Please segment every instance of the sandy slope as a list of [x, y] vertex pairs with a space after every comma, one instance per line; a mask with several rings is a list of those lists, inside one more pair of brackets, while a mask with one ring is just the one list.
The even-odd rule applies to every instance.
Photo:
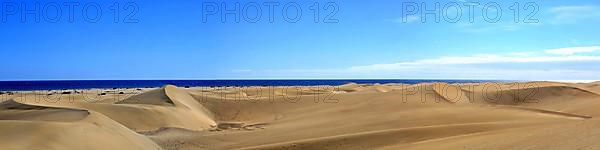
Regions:
[[[102, 145], [109, 145], [123, 149], [157, 149], [157, 144], [164, 149], [599, 149], [600, 131], [600, 109], [600, 89], [597, 83], [578, 84], [550, 82], [529, 82], [525, 83], [488, 83], [466, 84], [426, 83], [412, 85], [400, 84], [358, 84], [352, 83], [340, 86], [288, 87], [202, 87], [187, 89], [168, 86], [158, 89], [144, 89], [143, 93], [112, 101], [105, 98], [95, 101], [87, 100], [85, 96], [75, 96], [67, 102], [36, 100], [25, 94], [15, 96], [16, 101], [6, 101], [0, 105], [1, 145], [14, 149], [79, 149], [83, 146], [98, 148]], [[38, 142], [42, 137], [54, 139]], [[99, 142], [91, 143], [85, 141], [94, 139]], [[64, 142], [74, 140], [81, 142]], [[20, 144], [10, 144], [16, 141]]]
[[11, 100], [0, 103], [0, 136], [0, 144], [3, 149], [105, 149], [162, 149], [148, 138], [134, 132], [114, 121], [98, 113], [91, 111], [77, 109], [37, 106], [24, 104]]

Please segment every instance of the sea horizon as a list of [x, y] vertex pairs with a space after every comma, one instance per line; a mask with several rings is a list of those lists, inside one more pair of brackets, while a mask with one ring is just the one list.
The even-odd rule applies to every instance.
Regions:
[[11, 81], [0, 81], [0, 91], [20, 91], [43, 90], [61, 90], [109, 88], [154, 88], [161, 87], [165, 85], [172, 85], [184, 87], [212, 87], [235, 86], [336, 86], [349, 83], [366, 84], [391, 84], [395, 83], [404, 84], [412, 84], [436, 82], [457, 83], [470, 83], [493, 82], [524, 82], [524, 80], [500, 80], [478, 79], [212, 79], [190, 80], [182, 79], [162, 80], [152, 80], [141, 79], [137, 80], [33, 80]]

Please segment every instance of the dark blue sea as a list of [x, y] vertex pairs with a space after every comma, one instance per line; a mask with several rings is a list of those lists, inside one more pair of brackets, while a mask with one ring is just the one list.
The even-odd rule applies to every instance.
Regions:
[[332, 80], [326, 79], [320, 80], [79, 80], [57, 81], [0, 81], [0, 91], [17, 91], [40, 90], [52, 90], [75, 89], [108, 88], [136, 88], [157, 87], [161, 87], [165, 85], [170, 84], [182, 87], [188, 86], [192, 87], [197, 86], [202, 86], [206, 87], [213, 86], [303, 86], [326, 85], [331, 85], [333, 86], [345, 84], [351, 82], [362, 84], [371, 84], [378, 83], [382, 84], [391, 83], [399, 83], [412, 84], [428, 82], [466, 83], [489, 82], [493, 81], [497, 82], [500, 80], [425, 80], [403, 79], [336, 79]]

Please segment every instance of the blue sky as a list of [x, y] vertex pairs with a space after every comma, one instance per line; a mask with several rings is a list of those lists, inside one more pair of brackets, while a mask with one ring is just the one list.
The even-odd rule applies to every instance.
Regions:
[[[600, 74], [600, 2], [591, 0], [575, 1], [533, 1], [533, 5], [518, 1], [477, 1], [480, 5], [474, 7], [474, 22], [469, 21], [466, 3], [475, 1], [361, 1], [355, 0], [331, 1], [176, 1], [80, 1], [77, 6], [69, 1], [3, 1], [1, 9], [0, 44], [3, 54], [1, 59], [0, 80], [110, 79], [222, 79], [303, 78], [411, 78], [549, 80], [599, 80]], [[460, 20], [453, 22], [442, 19], [437, 23], [432, 15], [410, 14], [403, 6], [416, 4], [433, 10], [436, 2], [440, 4], [440, 11], [449, 14], [457, 14], [455, 7], [442, 8], [446, 5], [459, 4], [462, 11]], [[240, 3], [240, 21], [236, 22], [233, 14], [220, 15], [222, 7], [234, 8], [236, 2]], [[494, 23], [487, 22], [482, 15], [484, 8], [492, 19], [499, 10], [503, 16]], [[515, 2], [519, 3], [519, 22], [515, 23], [513, 6]], [[276, 4], [271, 23], [267, 4]], [[530, 15], [538, 22], [523, 23], [523, 19]], [[315, 3], [319, 4], [318, 22], [315, 22]], [[498, 4], [499, 9], [483, 6], [492, 3]], [[72, 21], [70, 19], [68, 6], [73, 6]], [[40, 6], [39, 11], [33, 11], [37, 2]], [[284, 15], [283, 7], [287, 8], [287, 21]], [[294, 6], [298, 6], [303, 12], [297, 13]], [[295, 14], [301, 14], [300, 18], [294, 22]], [[255, 6], [260, 6], [261, 12], [257, 13]], [[259, 14], [261, 19], [251, 20]], [[34, 15], [40, 15], [38, 23]], [[220, 7], [215, 13], [214, 6]]]

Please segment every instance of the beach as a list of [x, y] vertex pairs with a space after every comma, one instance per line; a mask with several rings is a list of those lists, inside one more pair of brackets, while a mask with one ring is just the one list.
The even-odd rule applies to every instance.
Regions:
[[0, 108], [0, 145], [5, 149], [246, 149], [566, 149], [595, 149], [600, 147], [596, 141], [600, 140], [600, 121], [595, 117], [600, 116], [600, 83], [521, 82], [517, 83], [449, 83], [436, 82], [413, 84], [362, 84], [350, 83], [339, 86], [261, 86], [239, 87], [177, 87], [169, 84], [161, 88], [103, 89], [33, 91], [21, 91], [10, 94], [2, 92]]

